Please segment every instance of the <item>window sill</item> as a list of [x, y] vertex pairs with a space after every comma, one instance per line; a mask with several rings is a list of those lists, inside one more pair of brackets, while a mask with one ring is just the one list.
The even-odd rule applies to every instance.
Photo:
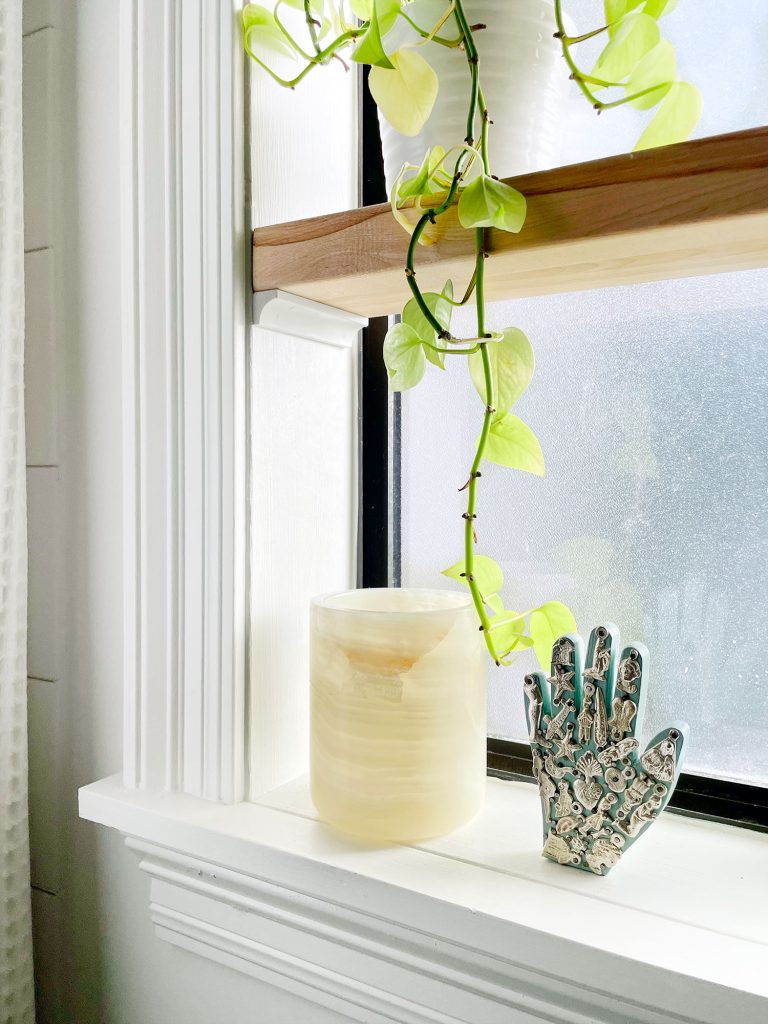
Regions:
[[150, 910], [160, 938], [298, 993], [363, 1022], [508, 1024], [547, 1020], [567, 1024], [670, 1022], [763, 1024], [768, 1017], [768, 890], [765, 884], [768, 836], [703, 821], [665, 815], [611, 876], [602, 879], [552, 864], [539, 856], [539, 801], [533, 786], [489, 779], [487, 807], [473, 823], [452, 835], [412, 847], [377, 847], [339, 836], [317, 820], [303, 779], [284, 786], [256, 802], [225, 806], [182, 795], [161, 795], [124, 788], [118, 775], [80, 791], [81, 816], [123, 832], [151, 879]]

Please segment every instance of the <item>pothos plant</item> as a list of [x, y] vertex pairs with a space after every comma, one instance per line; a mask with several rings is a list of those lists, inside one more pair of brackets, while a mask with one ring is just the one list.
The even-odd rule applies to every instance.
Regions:
[[[412, 0], [278, 0], [272, 8], [250, 3], [242, 11], [243, 42], [250, 57], [281, 85], [293, 89], [316, 67], [337, 61], [347, 67], [342, 54], [370, 68], [368, 85], [382, 115], [400, 134], [417, 136], [430, 115], [439, 90], [438, 76], [420, 51], [426, 42], [456, 50], [467, 66], [466, 137], [428, 150], [420, 166], [405, 165], [393, 186], [390, 198], [393, 214], [410, 235], [403, 271], [411, 294], [400, 321], [387, 332], [383, 354], [393, 391], [404, 391], [419, 384], [429, 363], [443, 371], [447, 358], [463, 358], [483, 406], [482, 423], [468, 477], [461, 490], [466, 492], [463, 532], [464, 557], [443, 573], [468, 586], [490, 654], [496, 664], [506, 664], [515, 653], [532, 646], [543, 668], [548, 667], [552, 644], [558, 636], [577, 629], [571, 610], [556, 600], [521, 613], [506, 608], [500, 594], [504, 582], [501, 568], [493, 559], [477, 552], [477, 495], [484, 461], [543, 476], [544, 456], [533, 430], [511, 410], [531, 382], [535, 355], [526, 334], [514, 326], [490, 331], [486, 321], [485, 264], [489, 256], [487, 229], [519, 233], [526, 219], [526, 197], [492, 173], [489, 144], [491, 120], [483, 88], [476, 35], [489, 26], [470, 23], [467, 12], [472, 0], [450, 0], [435, 25], [419, 25]], [[578, 35], [566, 32], [561, 0], [554, 0], [555, 27], [571, 77], [597, 112], [627, 104], [657, 111], [636, 149], [687, 139], [700, 115], [701, 101], [695, 86], [677, 80], [674, 49], [661, 35], [658, 20], [675, 6], [677, 0], [604, 0], [605, 24]], [[419, 244], [432, 244], [439, 230], [439, 221], [455, 204], [460, 225], [473, 234], [475, 258], [471, 279], [458, 300], [450, 280], [440, 292], [421, 291], [415, 259]], [[474, 299], [477, 328], [471, 337], [456, 337], [451, 331], [452, 310]], [[579, 45], [602, 36], [608, 40], [588, 73], [578, 66], [574, 52]], [[411, 43], [388, 45], [389, 33], [400, 18], [410, 26]], [[288, 72], [275, 69], [275, 56], [300, 63]]]

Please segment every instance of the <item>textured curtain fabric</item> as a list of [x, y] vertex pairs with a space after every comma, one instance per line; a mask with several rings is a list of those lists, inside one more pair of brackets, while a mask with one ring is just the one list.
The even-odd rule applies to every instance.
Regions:
[[21, 0], [0, 0], [0, 1024], [34, 1024], [27, 805], [26, 672], [26, 607], [27, 585], [24, 407], [24, 256], [22, 186], [22, 23]]

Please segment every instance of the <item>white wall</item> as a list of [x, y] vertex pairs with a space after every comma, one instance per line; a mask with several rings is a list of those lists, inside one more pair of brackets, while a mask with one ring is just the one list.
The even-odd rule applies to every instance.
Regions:
[[148, 884], [118, 835], [77, 819], [76, 788], [121, 768], [122, 673], [120, 284], [117, 107], [120, 0], [25, 0], [25, 84], [27, 221], [28, 316], [27, 390], [30, 470], [30, 674], [31, 802], [39, 1021], [72, 1024], [304, 1024], [326, 1024], [343, 1018], [277, 989], [172, 948], [153, 937], [148, 915]]

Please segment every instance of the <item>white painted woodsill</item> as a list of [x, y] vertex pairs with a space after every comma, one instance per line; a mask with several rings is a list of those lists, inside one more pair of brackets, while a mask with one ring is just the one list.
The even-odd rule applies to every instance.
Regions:
[[373, 846], [335, 834], [316, 819], [303, 778], [268, 794], [258, 802], [224, 806], [184, 795], [127, 790], [117, 776], [83, 788], [80, 795], [81, 816], [122, 831], [151, 879], [151, 911], [160, 938], [286, 988], [363, 1021], [525, 1024], [539, 1020], [577, 1024], [658, 1024], [662, 1022], [763, 1024], [768, 1018], [768, 836], [666, 813], [610, 876], [601, 878], [552, 864], [539, 856], [539, 801], [533, 786], [489, 779], [487, 807], [473, 823], [450, 836], [413, 847]]

